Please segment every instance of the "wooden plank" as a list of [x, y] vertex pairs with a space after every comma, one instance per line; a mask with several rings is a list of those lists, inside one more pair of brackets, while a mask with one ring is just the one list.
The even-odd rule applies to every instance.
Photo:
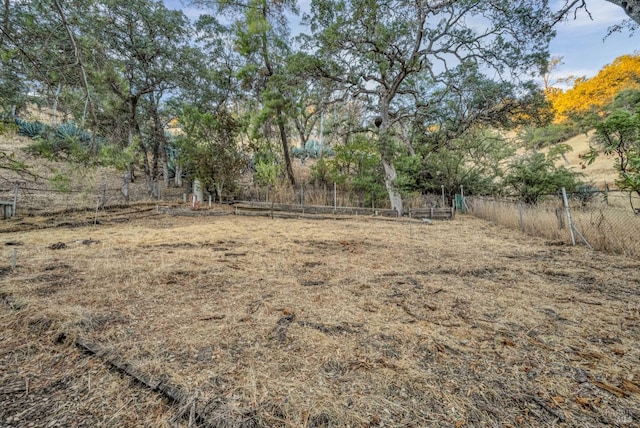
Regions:
[[397, 213], [393, 210], [387, 209], [377, 209], [353, 207], [342, 207], [320, 206], [315, 206], [311, 205], [307, 206], [288, 204], [281, 204], [262, 202], [248, 202], [242, 201], [234, 205], [237, 212], [243, 211], [270, 212], [282, 212], [306, 214], [341, 215], [369, 215], [388, 216], [395, 217]]
[[[89, 341], [79, 337], [75, 343], [78, 348], [89, 354], [100, 358], [106, 362], [113, 368], [129, 376], [142, 385], [153, 391], [159, 392], [172, 401], [180, 404], [187, 395], [181, 388], [168, 382], [155, 379], [150, 375], [141, 371], [115, 355], [112, 355], [110, 351], [98, 344]], [[196, 415], [197, 420], [204, 421], [203, 417]]]
[[[310, 205], [304, 206], [297, 204], [286, 204], [263, 202], [241, 201], [234, 204], [237, 213], [254, 211], [259, 215], [277, 216], [275, 213], [306, 214], [341, 215], [353, 215], [393, 217], [397, 217], [396, 211], [389, 209], [378, 209], [354, 207], [339, 207]], [[408, 210], [409, 215], [414, 218], [447, 219], [453, 219], [456, 211], [452, 208], [433, 208], [412, 209]]]
[[450, 208], [438, 208], [434, 207], [432, 208], [427, 208], [413, 209], [409, 210], [411, 217], [420, 218], [418, 217], [433, 219], [453, 219], [455, 215], [455, 211]]

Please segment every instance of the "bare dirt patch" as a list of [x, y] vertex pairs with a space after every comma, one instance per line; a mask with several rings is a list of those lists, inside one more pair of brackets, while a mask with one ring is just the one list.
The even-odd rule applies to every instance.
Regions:
[[[427, 224], [364, 218], [318, 222], [308, 219], [265, 219], [228, 216], [193, 218], [152, 215], [119, 224], [13, 232], [0, 235], [6, 242], [19, 241], [17, 268], [0, 277], [0, 386], [0, 424], [4, 426], [51, 425], [134, 426], [182, 425], [239, 426], [525, 426], [638, 426], [640, 422], [640, 261], [563, 246], [497, 228], [473, 217]], [[182, 393], [176, 405], [103, 362], [111, 356], [154, 382], [174, 385]], [[103, 355], [87, 355], [75, 346], [77, 339], [100, 345]], [[65, 248], [49, 248], [63, 242]]]

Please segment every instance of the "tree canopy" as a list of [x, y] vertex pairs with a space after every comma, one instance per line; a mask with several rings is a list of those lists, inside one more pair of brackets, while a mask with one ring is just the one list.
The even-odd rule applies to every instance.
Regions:
[[[232, 188], [241, 171], [253, 171], [253, 177], [262, 183], [296, 185], [292, 156], [313, 149], [317, 162], [312, 181], [333, 180], [364, 194], [386, 191], [391, 207], [402, 215], [404, 198], [408, 193], [433, 191], [443, 185], [450, 194], [462, 183], [472, 192], [493, 192], [505, 176], [503, 166], [513, 150], [498, 131], [548, 121], [550, 110], [538, 80], [550, 66], [548, 47], [556, 24], [588, 6], [583, 0], [556, 2], [533, 0], [437, 0], [431, 1], [313, 0], [303, 21], [310, 31], [298, 37], [291, 36], [289, 22], [298, 12], [295, 1], [250, 0], [242, 3], [223, 0], [194, 0], [190, 2], [211, 12], [192, 22], [180, 11], [171, 10], [160, 0], [36, 0], [27, 2], [5, 0], [0, 35], [0, 110], [7, 121], [35, 103], [49, 108], [54, 113], [50, 124], [20, 123], [20, 128], [37, 136], [33, 153], [63, 154], [70, 160], [111, 164], [123, 170], [125, 185], [142, 170], [150, 195], [157, 195], [159, 177], [168, 180], [171, 168], [178, 184], [182, 176], [196, 177], [212, 189]], [[621, 89], [638, 87], [638, 55], [623, 56], [594, 79], [578, 80], [573, 90], [549, 95], [558, 120], [588, 109], [603, 109]], [[637, 1], [613, 2], [623, 7], [630, 18], [637, 22]], [[173, 136], [166, 132], [170, 122], [179, 124], [181, 135]], [[611, 121], [623, 113], [610, 113]]]
[[601, 69], [597, 75], [589, 79], [582, 77], [575, 80], [573, 87], [565, 91], [549, 91], [548, 96], [552, 104], [555, 115], [555, 121], [559, 123], [565, 122], [570, 119], [592, 114], [596, 114], [604, 109], [607, 105], [611, 104], [618, 93], [625, 90], [640, 88], [640, 54], [630, 54], [616, 58], [613, 62]]

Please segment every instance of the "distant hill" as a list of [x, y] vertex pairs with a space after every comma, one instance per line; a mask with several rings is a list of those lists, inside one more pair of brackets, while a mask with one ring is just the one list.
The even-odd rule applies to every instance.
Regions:
[[594, 132], [591, 132], [587, 135], [581, 134], [563, 142], [574, 149], [567, 153], [566, 157], [570, 164], [566, 166], [562, 159], [558, 165], [564, 165], [573, 170], [585, 174], [584, 180], [592, 183], [602, 190], [607, 183], [611, 189], [614, 187], [614, 182], [617, 177], [617, 172], [614, 167], [615, 157], [600, 155], [592, 165], [586, 165], [586, 163], [580, 156], [589, 153], [589, 142]]

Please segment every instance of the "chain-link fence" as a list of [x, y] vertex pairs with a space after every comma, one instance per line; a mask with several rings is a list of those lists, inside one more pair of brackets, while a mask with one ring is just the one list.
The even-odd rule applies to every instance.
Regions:
[[569, 206], [565, 207], [561, 195], [548, 196], [544, 202], [534, 205], [529, 205], [516, 200], [480, 197], [467, 197], [466, 201], [469, 211], [473, 215], [507, 227], [520, 230], [525, 233], [551, 240], [571, 243], [572, 223], [575, 241], [579, 244], [586, 243], [597, 250], [632, 256], [640, 256], [640, 215], [637, 210], [640, 206], [640, 198], [627, 192], [611, 191], [609, 192], [593, 192], [585, 197], [584, 194], [569, 195]]

